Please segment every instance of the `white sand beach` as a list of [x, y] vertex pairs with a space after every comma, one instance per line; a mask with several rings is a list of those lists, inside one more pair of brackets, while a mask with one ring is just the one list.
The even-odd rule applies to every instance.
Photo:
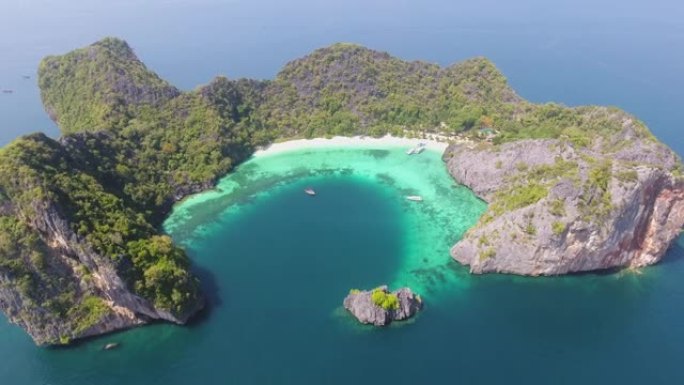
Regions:
[[346, 137], [338, 136], [331, 138], [299, 139], [272, 144], [265, 148], [257, 150], [253, 156], [258, 157], [284, 152], [309, 148], [344, 147], [360, 147], [375, 148], [398, 147], [404, 147], [409, 148], [414, 147], [420, 143], [425, 143], [426, 149], [440, 152], [444, 151], [448, 145], [447, 140], [441, 141], [432, 139], [410, 138], [395, 137], [387, 134], [385, 137], [378, 138], [363, 136]]

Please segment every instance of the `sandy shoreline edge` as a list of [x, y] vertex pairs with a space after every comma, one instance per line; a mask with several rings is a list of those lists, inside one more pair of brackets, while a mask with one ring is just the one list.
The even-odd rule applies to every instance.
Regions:
[[266, 147], [258, 149], [253, 155], [253, 157], [267, 156], [290, 151], [313, 148], [357, 147], [375, 148], [398, 147], [405, 147], [409, 148], [414, 147], [420, 143], [425, 143], [426, 149], [439, 152], [443, 152], [449, 144], [445, 141], [440, 141], [432, 139], [410, 138], [398, 137], [388, 135], [378, 138], [363, 136], [346, 137], [340, 136], [336, 136], [332, 138], [296, 139], [272, 144]]

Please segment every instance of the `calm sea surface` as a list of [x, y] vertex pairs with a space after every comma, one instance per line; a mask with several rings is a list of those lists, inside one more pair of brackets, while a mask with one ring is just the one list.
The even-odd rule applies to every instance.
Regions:
[[[176, 209], [164, 227], [191, 254], [211, 301], [211, 310], [188, 328], [159, 324], [89, 341], [68, 349], [36, 348], [24, 332], [0, 318], [0, 384], [221, 384], [432, 383], [669, 383], [684, 383], [681, 361], [684, 350], [684, 238], [680, 238], [662, 263], [639, 272], [536, 279], [506, 276], [471, 276], [444, 253], [484, 211], [484, 204], [449, 179], [435, 152], [408, 159], [401, 148], [304, 150], [251, 160], [221, 182], [219, 190], [194, 197]], [[411, 1], [226, 1], [210, 0], [96, 1], [0, 1], [0, 89], [14, 89], [14, 94], [0, 94], [0, 145], [31, 131], [59, 134], [42, 109], [34, 75], [39, 61], [45, 55], [62, 53], [110, 35], [127, 39], [147, 66], [181, 88], [191, 89], [219, 74], [235, 77], [272, 78], [285, 62], [337, 41], [355, 42], [408, 59], [421, 59], [445, 65], [480, 54], [493, 60], [521, 95], [534, 101], [557, 101], [570, 105], [593, 104], [617, 105], [641, 117], [660, 139], [684, 156], [684, 142], [680, 128], [684, 119], [684, 3], [673, 1], [628, 2], [583, 0], [551, 2], [535, 0], [517, 2]], [[358, 326], [339, 306], [348, 289], [381, 284], [410, 285], [426, 296], [427, 308], [414, 322], [379, 330]], [[111, 339], [123, 343], [121, 349], [103, 354], [99, 348]], [[416, 193], [427, 197], [423, 205], [412, 205], [401, 197]], [[301, 192], [306, 185], [314, 185], [320, 194], [312, 200]]]

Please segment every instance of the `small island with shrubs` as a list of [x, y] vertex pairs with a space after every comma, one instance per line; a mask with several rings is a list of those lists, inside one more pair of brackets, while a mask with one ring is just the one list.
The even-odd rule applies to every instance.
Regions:
[[344, 307], [356, 317], [358, 321], [364, 324], [372, 324], [376, 326], [384, 326], [388, 325], [393, 321], [400, 321], [405, 320], [413, 316], [423, 308], [423, 301], [420, 295], [414, 294], [410, 288], [402, 288], [396, 291], [390, 292], [387, 286], [383, 285], [371, 290], [364, 291], [356, 289], [351, 289], [344, 301]]

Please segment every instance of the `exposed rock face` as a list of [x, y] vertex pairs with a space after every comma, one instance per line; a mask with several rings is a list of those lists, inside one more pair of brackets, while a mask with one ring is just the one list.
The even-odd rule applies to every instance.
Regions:
[[[663, 145], [651, 140], [637, 140], [615, 151], [606, 151], [605, 143], [596, 143], [592, 148], [577, 150], [572, 144], [557, 140], [524, 140], [496, 146], [455, 144], [448, 147], [444, 156], [449, 171], [456, 180], [472, 189], [478, 196], [490, 204], [488, 212], [450, 251], [454, 259], [469, 266], [472, 273], [500, 272], [527, 275], [551, 275], [620, 267], [640, 267], [658, 262], [679, 234], [684, 222], [684, 179], [675, 171], [680, 165], [676, 155]], [[533, 191], [531, 185], [539, 186], [540, 194], [529, 202], [516, 205], [517, 191]]]
[[[422, 309], [423, 302], [420, 296], [415, 294], [408, 288], [402, 288], [390, 293], [387, 286], [383, 285], [373, 290], [365, 291], [361, 291], [353, 290], [344, 300], [344, 307], [349, 311], [363, 324], [372, 324], [376, 326], [383, 326], [388, 325], [393, 321], [401, 321], [409, 318], [415, 315], [418, 311]], [[385, 307], [376, 304], [373, 298], [373, 292], [379, 292], [389, 296], [396, 296], [396, 300], [395, 305]]]
[[[86, 200], [92, 206], [98, 206], [108, 199], [113, 207], [121, 207], [120, 199], [103, 191], [103, 187], [92, 176], [95, 172], [85, 156], [80, 155], [84, 142], [75, 135], [60, 143], [40, 134], [23, 137], [0, 152], [0, 270], [0, 307], [10, 320], [24, 328], [38, 344], [66, 344], [75, 339], [101, 334], [142, 324], [152, 320], [163, 320], [183, 324], [204, 305], [196, 279], [192, 277], [183, 259], [185, 255], [173, 248], [168, 237], [156, 235], [153, 228], [141, 221], [134, 228], [126, 211], [112, 211], [124, 225], [120, 229], [109, 226], [104, 239], [124, 246], [124, 236], [121, 232], [136, 229], [139, 239], [129, 243], [141, 242], [140, 237], [151, 244], [155, 253], [151, 256], [147, 244], [142, 249], [102, 247], [89, 231], [81, 231], [76, 223], [84, 224], [96, 216], [96, 211], [77, 219], [74, 208]], [[87, 185], [62, 185], [64, 174], [76, 180], [89, 181]], [[177, 267], [172, 271], [155, 264], [160, 259]], [[163, 287], [174, 289], [181, 301], [170, 302], [171, 293]], [[140, 264], [140, 258], [146, 258], [146, 265]], [[100, 191], [100, 195], [88, 194], [93, 191]], [[30, 147], [34, 152], [20, 151]], [[192, 191], [192, 185], [185, 191]], [[148, 290], [152, 283], [154, 290]]]
[[[98, 334], [139, 324], [141, 320], [149, 320], [153, 319], [164, 320], [179, 324], [185, 323], [191, 315], [195, 313], [203, 307], [204, 303], [201, 301], [197, 303], [195, 308], [188, 309], [186, 313], [174, 315], [167, 311], [155, 308], [151, 303], [130, 291], [119, 275], [116, 268], [110, 259], [95, 252], [69, 228], [68, 223], [60, 214], [56, 207], [52, 206], [44, 209], [41, 214], [37, 216], [32, 226], [39, 231], [46, 241], [57, 251], [85, 266], [92, 276], [93, 285], [97, 293], [109, 302], [114, 314], [124, 317], [125, 322], [112, 324], [108, 322], [104, 322], [98, 325], [99, 331], [92, 334]], [[122, 317], [113, 317], [117, 319]]]
[[[65, 344], [75, 339], [98, 335], [143, 324], [153, 320], [163, 320], [179, 324], [185, 323], [190, 317], [204, 306], [203, 300], [197, 301], [194, 308], [189, 308], [184, 314], [176, 314], [157, 308], [149, 301], [137, 295], [129, 289], [111, 259], [97, 253], [82, 238], [75, 234], [61, 214], [59, 208], [50, 204], [34, 204], [35, 215], [31, 219], [30, 226], [40, 234], [40, 249], [45, 251], [40, 268], [30, 267], [40, 272], [33, 274], [31, 293], [27, 293], [16, 285], [16, 277], [0, 268], [0, 305], [10, 320], [24, 328], [37, 344]], [[92, 320], [83, 317], [93, 310], [83, 306], [94, 299], [103, 307]], [[88, 310], [82, 317], [77, 309]], [[66, 306], [71, 309], [58, 310], [59, 306]]]

